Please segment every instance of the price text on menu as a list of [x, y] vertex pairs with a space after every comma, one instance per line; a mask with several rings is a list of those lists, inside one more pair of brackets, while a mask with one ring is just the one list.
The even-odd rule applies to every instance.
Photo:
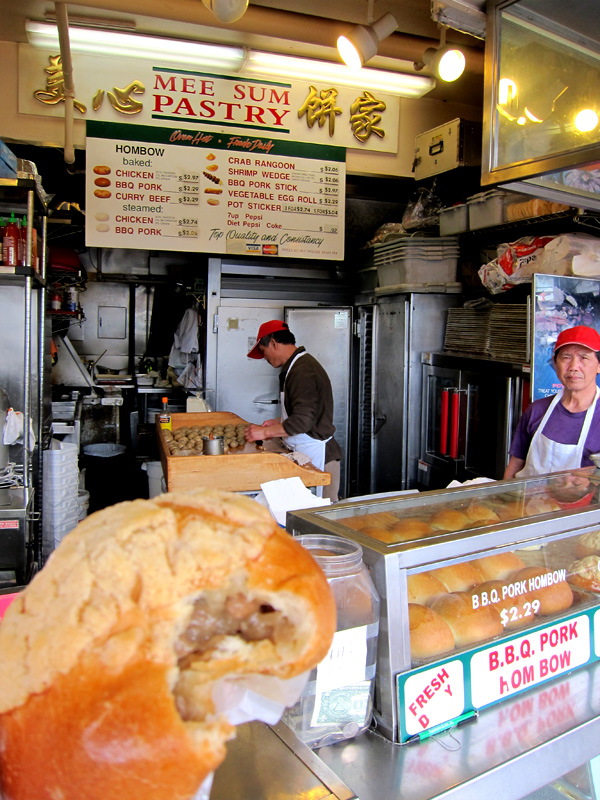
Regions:
[[344, 259], [345, 148], [182, 129], [93, 122], [87, 123], [86, 226], [86, 246], [100, 247], [167, 250], [318, 259]]

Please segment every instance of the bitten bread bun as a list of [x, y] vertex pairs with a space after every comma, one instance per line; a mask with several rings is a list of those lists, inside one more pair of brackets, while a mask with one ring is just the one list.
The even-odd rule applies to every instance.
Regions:
[[327, 654], [335, 628], [335, 604], [326, 579], [308, 551], [276, 525], [267, 511], [248, 498], [214, 490], [195, 490], [117, 504], [91, 515], [66, 537], [34, 580], [13, 602], [0, 625], [0, 770], [3, 798], [23, 800], [187, 800], [225, 757], [225, 742], [234, 736], [234, 727], [215, 711], [212, 694], [216, 679], [250, 673], [287, 678], [312, 668]]
[[480, 503], [472, 503], [467, 507], [466, 512], [467, 516], [471, 522], [471, 524], [475, 524], [479, 526], [486, 525], [490, 525], [500, 521], [498, 514], [490, 507]]
[[407, 576], [407, 590], [409, 603], [414, 603], [428, 606], [436, 599], [447, 593], [447, 589], [439, 579], [429, 572], [422, 572], [420, 573]]
[[506, 584], [500, 580], [490, 580], [476, 586], [470, 590], [469, 595], [477, 599], [475, 605], [479, 607], [491, 604], [500, 612], [502, 622], [504, 610], [504, 627], [510, 629], [524, 625], [533, 620], [533, 612], [525, 594], [511, 598], [505, 590]]
[[453, 650], [455, 645], [452, 631], [445, 619], [431, 609], [421, 605], [408, 603], [409, 616], [410, 650], [412, 659], [423, 659], [435, 657]]
[[553, 614], [569, 608], [573, 601], [573, 593], [567, 582], [563, 580], [554, 581], [559, 573], [549, 568], [530, 566], [517, 571], [511, 578], [511, 582], [526, 581], [527, 599], [532, 604], [537, 599], [540, 603], [540, 607], [537, 613], [541, 615]]
[[589, 555], [600, 554], [600, 530], [596, 530], [579, 536], [575, 544], [575, 551], [578, 557], [584, 557]]
[[483, 581], [482, 575], [470, 561], [440, 568], [434, 570], [430, 570], [430, 574], [439, 579], [449, 592], [468, 591], [474, 586]]
[[432, 528], [448, 531], [459, 531], [472, 526], [472, 522], [464, 512], [458, 510], [448, 509], [437, 511], [428, 521]]
[[589, 555], [571, 564], [568, 569], [568, 580], [571, 585], [579, 588], [595, 592], [600, 592], [600, 555]]
[[472, 597], [463, 591], [446, 595], [433, 602], [431, 608], [448, 622], [453, 634], [456, 646], [460, 647], [470, 645], [502, 634], [503, 628], [498, 610], [492, 605], [473, 609]]
[[476, 559], [470, 562], [481, 574], [485, 581], [498, 579], [500, 580], [508, 578], [514, 572], [524, 567], [525, 565], [521, 558], [514, 553], [507, 552]]

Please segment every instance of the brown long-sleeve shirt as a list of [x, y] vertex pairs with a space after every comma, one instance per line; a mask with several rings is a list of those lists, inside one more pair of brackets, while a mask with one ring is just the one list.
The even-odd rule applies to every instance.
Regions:
[[[341, 459], [343, 453], [338, 443], [333, 437], [335, 430], [333, 423], [333, 395], [330, 380], [325, 370], [315, 358], [306, 352], [304, 347], [298, 347], [283, 366], [279, 377], [280, 391], [284, 391], [284, 401], [287, 417], [283, 422], [284, 429], [288, 435], [305, 434], [322, 441], [332, 437], [326, 444], [325, 462]], [[290, 365], [299, 352], [306, 353], [295, 362], [290, 371]]]

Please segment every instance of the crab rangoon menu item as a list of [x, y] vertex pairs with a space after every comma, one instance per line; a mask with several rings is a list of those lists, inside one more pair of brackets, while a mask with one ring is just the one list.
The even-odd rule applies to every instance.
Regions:
[[118, 504], [91, 515], [66, 537], [38, 575], [14, 601], [0, 625], [0, 772], [2, 796], [14, 800], [129, 800], [188, 800], [225, 758], [226, 741], [235, 735], [231, 718], [219, 712], [219, 698], [238, 689], [251, 676], [281, 685], [313, 668], [327, 653], [336, 627], [334, 600], [326, 578], [310, 554], [274, 523], [268, 512], [249, 498], [215, 490], [195, 490]]

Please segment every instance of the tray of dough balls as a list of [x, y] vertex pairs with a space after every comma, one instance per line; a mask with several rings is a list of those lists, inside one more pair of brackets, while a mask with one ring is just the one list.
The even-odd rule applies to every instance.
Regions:
[[463, 650], [531, 626], [556, 619], [573, 609], [594, 606], [600, 601], [600, 575], [595, 583], [589, 581], [586, 572], [579, 573], [574, 569], [576, 551], [582, 554], [584, 547], [597, 546], [598, 554], [594, 555], [596, 576], [600, 559], [600, 529], [583, 541], [584, 537], [574, 537], [557, 543], [486, 556], [455, 564], [408, 575], [407, 581], [411, 658], [414, 665], [459, 650]]
[[289, 457], [290, 451], [281, 439], [269, 439], [262, 443], [246, 442], [244, 432], [248, 423], [232, 412], [200, 412], [196, 413], [175, 413], [171, 415], [171, 430], [161, 428], [157, 416], [156, 427], [160, 455], [168, 490], [192, 489], [202, 486], [235, 491], [259, 491], [261, 482], [299, 476], [306, 486], [329, 485], [331, 478], [329, 474], [316, 468], [311, 464], [301, 465]]

